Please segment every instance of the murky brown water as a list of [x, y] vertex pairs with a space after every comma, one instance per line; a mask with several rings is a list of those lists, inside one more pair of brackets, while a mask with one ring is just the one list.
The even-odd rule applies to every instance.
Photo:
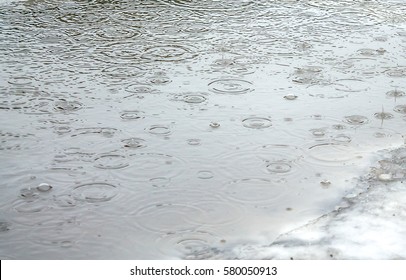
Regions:
[[174, 0], [146, 1], [84, 1], [33, 0], [0, 4], [0, 257], [22, 259], [121, 259], [224, 258], [228, 250], [240, 244], [270, 243], [280, 234], [334, 209], [353, 187], [354, 179], [367, 170], [376, 151], [405, 145], [406, 126], [406, 3], [402, 0], [351, 1], [347, 0], [214, 1]]

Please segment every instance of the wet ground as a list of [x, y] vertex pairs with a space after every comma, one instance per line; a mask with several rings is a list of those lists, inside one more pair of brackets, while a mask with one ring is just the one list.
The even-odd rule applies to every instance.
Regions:
[[[246, 246], [260, 250], [263, 257], [286, 257], [292, 254], [263, 254], [261, 244], [272, 244], [280, 235], [345, 205], [360, 179], [382, 155], [376, 151], [395, 149], [406, 145], [406, 6], [403, 0], [337, 1], [330, 0], [230, 1], [165, 0], [155, 1], [76, 1], [37, 0], [16, 2], [0, 1], [0, 223], [0, 259], [95, 259], [252, 258], [254, 254], [245, 254], [234, 249]], [[378, 181], [391, 181], [394, 173], [389, 170], [376, 175]]]

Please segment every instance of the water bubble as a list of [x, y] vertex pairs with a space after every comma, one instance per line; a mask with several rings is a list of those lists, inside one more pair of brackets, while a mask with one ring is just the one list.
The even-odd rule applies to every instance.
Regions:
[[257, 117], [249, 117], [251, 118], [247, 118], [242, 121], [244, 127], [256, 129], [268, 128], [268, 127], [272, 126], [272, 124], [271, 120], [267, 118]]
[[214, 177], [212, 176], [214, 176], [212, 172], [207, 170], [201, 170], [203, 171], [199, 171], [197, 175], [198, 178], [203, 179], [210, 179]]
[[216, 122], [211, 122], [209, 126], [213, 128], [217, 128], [220, 127], [220, 124]]
[[133, 149], [137, 149], [141, 148], [146, 147], [145, 140], [141, 138], [127, 138], [129, 139], [124, 139], [120, 141], [122, 142], [124, 147]]
[[208, 85], [210, 90], [216, 93], [223, 94], [231, 94], [233, 95], [244, 94], [254, 90], [253, 87], [252, 83], [244, 80], [236, 79], [221, 79], [209, 83]]
[[97, 157], [95, 160], [94, 166], [97, 168], [104, 169], [119, 169], [127, 167], [129, 164], [125, 156], [114, 154], [107, 154]]
[[118, 188], [114, 185], [107, 183], [102, 182], [98, 183], [88, 183], [79, 185], [75, 187], [72, 191], [72, 196], [79, 201], [82, 201], [92, 203], [107, 202], [114, 198], [118, 193]]
[[36, 189], [41, 192], [46, 192], [50, 191], [53, 187], [50, 185], [46, 183], [42, 183], [38, 185]]
[[367, 117], [360, 115], [351, 115], [349, 116], [345, 116], [345, 122], [346, 122], [352, 125], [361, 125], [367, 123], [369, 121]]

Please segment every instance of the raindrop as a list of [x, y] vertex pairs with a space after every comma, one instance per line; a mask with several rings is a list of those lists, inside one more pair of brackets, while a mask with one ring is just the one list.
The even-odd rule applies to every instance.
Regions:
[[256, 129], [268, 128], [268, 127], [272, 126], [272, 124], [271, 120], [267, 118], [257, 117], [249, 117], [251, 118], [247, 118], [242, 121], [244, 127]]
[[11, 223], [2, 221], [0, 221], [0, 233], [3, 233], [9, 231], [11, 227]]
[[129, 139], [125, 139], [121, 140], [122, 143], [125, 148], [137, 149], [141, 148], [146, 147], [145, 140], [141, 138], [127, 138]]
[[401, 91], [396, 89], [394, 90], [389, 91], [385, 94], [389, 97], [393, 97], [396, 98], [400, 97], [404, 97], [406, 94], [404, 91]]
[[92, 203], [105, 202], [109, 201], [115, 197], [118, 193], [118, 188], [111, 184], [102, 182], [100, 183], [92, 183], [82, 184], [75, 187], [72, 191], [72, 195], [76, 200]]
[[345, 116], [345, 122], [346, 122], [352, 125], [361, 125], [367, 123], [369, 121], [367, 117], [360, 115], [351, 115], [349, 116]]
[[384, 112], [378, 112], [380, 113], [376, 113], [374, 114], [375, 118], [383, 120], [390, 119], [392, 119], [394, 116], [392, 114]]
[[136, 94], [154, 94], [159, 93], [159, 91], [155, 89], [153, 89], [149, 87], [143, 86], [138, 85], [140, 84], [130, 84], [124, 89], [128, 92]]
[[253, 91], [253, 87], [252, 83], [244, 80], [236, 79], [221, 79], [212, 82], [208, 84], [210, 90], [216, 93], [223, 94], [230, 94], [235, 95], [249, 93], [247, 92]]

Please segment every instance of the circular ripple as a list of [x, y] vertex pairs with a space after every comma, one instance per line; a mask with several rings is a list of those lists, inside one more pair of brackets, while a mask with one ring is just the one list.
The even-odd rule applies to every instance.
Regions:
[[201, 170], [203, 171], [199, 171], [197, 175], [198, 178], [201, 179], [210, 179], [214, 177], [213, 172], [206, 170]]
[[189, 94], [184, 96], [183, 97], [183, 101], [187, 103], [190, 103], [194, 104], [198, 103], [202, 103], [206, 101], [206, 97], [202, 96], [203, 95], [193, 94]]
[[139, 153], [135, 154], [131, 154], [129, 157], [130, 166], [124, 169], [120, 170], [120, 173], [116, 176], [124, 176], [123, 180], [128, 181], [133, 181], [131, 180], [140, 181], [149, 180], [152, 178], [162, 177], [166, 177], [170, 179], [174, 177], [179, 175], [185, 171], [184, 162], [178, 158], [170, 155], [155, 153]]
[[274, 184], [271, 180], [259, 178], [247, 178], [249, 179], [235, 180], [229, 183], [225, 186], [224, 197], [233, 200], [244, 203], [253, 204], [260, 204], [269, 203], [273, 201], [276, 201], [282, 197], [286, 190], [279, 185]]
[[355, 149], [351, 146], [339, 143], [323, 143], [321, 144], [317, 144], [312, 146], [308, 148], [308, 153], [311, 158], [316, 160], [315, 164], [328, 165], [336, 165], [340, 166], [344, 164], [357, 159], [357, 155]]
[[129, 78], [134, 77], [140, 77], [144, 75], [146, 71], [136, 66], [132, 65], [133, 66], [125, 66], [109, 67], [105, 68], [102, 70], [102, 74], [113, 78], [120, 79], [120, 80]]
[[214, 244], [219, 244], [221, 238], [217, 236], [212, 233], [206, 231], [196, 230], [187, 230], [183, 231], [180, 231], [168, 233], [159, 238], [157, 242], [161, 251], [166, 254], [172, 256], [175, 254], [174, 251], [180, 254], [180, 258], [184, 259], [197, 260], [205, 260], [210, 259], [216, 256], [217, 250], [213, 248]]
[[261, 129], [270, 127], [272, 124], [271, 120], [267, 118], [257, 117], [249, 117], [251, 118], [247, 118], [242, 121], [244, 127], [255, 129]]
[[394, 111], [402, 114], [406, 114], [406, 105], [399, 105], [394, 107]]
[[374, 114], [375, 118], [383, 120], [392, 119], [394, 116], [392, 114], [384, 112], [378, 112], [380, 113], [376, 113]]
[[149, 88], [151, 87], [141, 86], [137, 83], [138, 84], [132, 84], [127, 86], [125, 89], [128, 92], [136, 94], [154, 94], [159, 93], [159, 91], [155, 89]]
[[148, 132], [155, 135], [166, 136], [170, 135], [171, 133], [170, 127], [165, 125], [153, 125], [147, 129]]
[[113, 41], [119, 40], [117, 41], [128, 39], [139, 36], [142, 33], [138, 30], [134, 30], [126, 28], [124, 28], [121, 26], [108, 26], [110, 27], [105, 27], [97, 30], [95, 34], [100, 38], [106, 40], [115, 40]]
[[394, 68], [392, 69], [386, 70], [385, 72], [388, 76], [393, 77], [406, 77], [406, 68]]
[[236, 79], [221, 79], [212, 82], [208, 84], [210, 90], [216, 93], [223, 94], [231, 94], [235, 95], [240, 94], [244, 94], [253, 91], [253, 87], [252, 83], [244, 80]]
[[288, 162], [280, 161], [276, 161], [270, 163], [266, 165], [267, 170], [273, 173], [285, 173], [289, 172], [292, 168], [292, 165]]
[[140, 208], [134, 213], [134, 217], [139, 227], [150, 232], [159, 233], [165, 233], [181, 231], [190, 229], [194, 227], [190, 220], [192, 218], [203, 214], [201, 210], [194, 206], [178, 203], [155, 203]]
[[359, 92], [368, 90], [369, 86], [362, 80], [358, 79], [341, 79], [335, 81], [334, 86], [336, 90], [346, 92]]
[[107, 202], [114, 198], [118, 193], [118, 188], [114, 185], [107, 183], [101, 182], [99, 183], [92, 183], [82, 184], [75, 187], [72, 191], [72, 195], [76, 200], [81, 201], [92, 203]]
[[197, 54], [192, 53], [191, 49], [184, 46], [174, 45], [165, 45], [163, 46], [155, 46], [147, 48], [145, 50], [141, 56], [141, 58], [154, 61], [167, 61], [169, 62], [180, 61], [193, 58], [197, 56]]
[[360, 115], [351, 115], [349, 116], [345, 116], [344, 121], [352, 125], [362, 125], [368, 123], [369, 121], [367, 117]]
[[255, 4], [255, 1], [249, 1], [245, 0], [241, 1], [221, 1], [211, 0], [207, 1], [191, 0], [159, 0], [163, 3], [168, 5], [180, 7], [184, 9], [192, 10], [205, 11], [216, 11], [221, 12], [239, 10], [246, 9], [251, 6]]
[[137, 111], [122, 111], [124, 112], [120, 113], [120, 118], [124, 120], [137, 120], [142, 119], [145, 117], [139, 115], [144, 113], [143, 112]]
[[56, 111], [63, 112], [69, 112], [76, 111], [82, 108], [83, 105], [79, 102], [77, 101], [73, 101], [62, 100], [55, 102], [54, 108]]
[[104, 169], [119, 169], [127, 167], [129, 164], [125, 156], [114, 154], [107, 154], [97, 157], [95, 160], [94, 166], [97, 168]]

